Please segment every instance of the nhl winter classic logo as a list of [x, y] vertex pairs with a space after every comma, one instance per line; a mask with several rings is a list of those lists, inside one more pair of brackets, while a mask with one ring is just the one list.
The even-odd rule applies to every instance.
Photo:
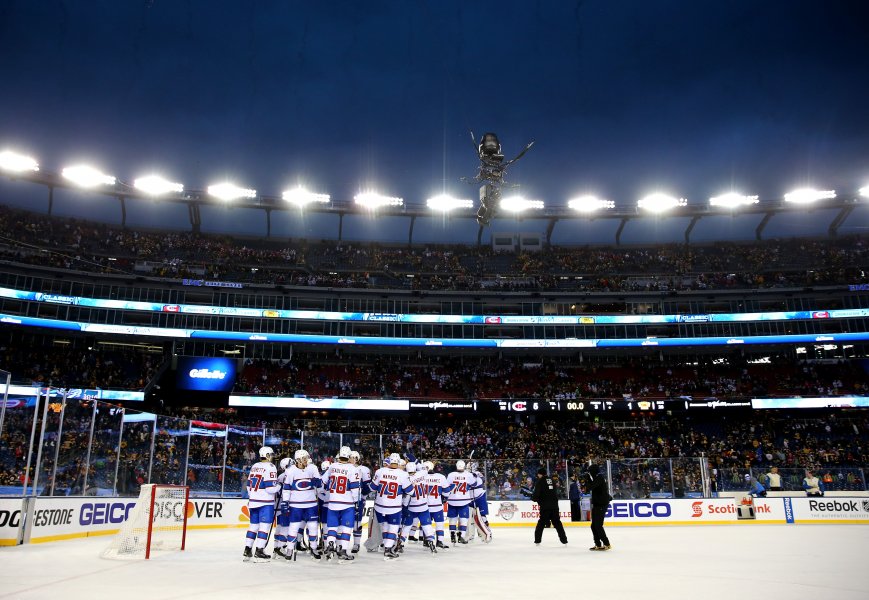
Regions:
[[869, 512], [869, 500], [862, 500], [862, 507], [864, 511]]
[[516, 512], [518, 511], [518, 507], [515, 503], [511, 502], [503, 502], [499, 504], [499, 508], [496, 514], [505, 520], [511, 520]]

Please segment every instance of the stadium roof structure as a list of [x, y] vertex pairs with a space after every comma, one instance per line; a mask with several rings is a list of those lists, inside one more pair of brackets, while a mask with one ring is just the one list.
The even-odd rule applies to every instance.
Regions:
[[[691, 218], [684, 232], [685, 243], [689, 243], [694, 226], [703, 218], [737, 214], [756, 214], [764, 216], [755, 229], [755, 238], [762, 241], [765, 228], [774, 215], [785, 213], [803, 213], [815, 209], [838, 209], [837, 213], [828, 226], [828, 234], [835, 238], [839, 228], [855, 208], [866, 203], [864, 189], [821, 198], [813, 203], [788, 202], [783, 198], [758, 200], [735, 207], [690, 204], [677, 206], [665, 213], [647, 211], [635, 206], [615, 206], [591, 212], [584, 212], [565, 207], [545, 208], [533, 212], [526, 218], [546, 221], [545, 242], [550, 245], [553, 230], [561, 220], [616, 220], [620, 222], [615, 234], [615, 243], [619, 246], [624, 228], [631, 220], [667, 217]], [[271, 211], [302, 211], [331, 214], [339, 217], [337, 239], [342, 241], [344, 216], [370, 214], [408, 218], [408, 244], [412, 243], [415, 219], [432, 216], [432, 210], [423, 201], [417, 204], [404, 203], [379, 205], [375, 210], [359, 204], [351, 199], [310, 202], [301, 205], [277, 195], [261, 194], [252, 190], [242, 190], [248, 193], [230, 200], [222, 200], [207, 190], [183, 190], [165, 192], [158, 197], [161, 202], [185, 204], [188, 208], [189, 220], [192, 231], [199, 233], [202, 221], [200, 207], [208, 205], [218, 206], [231, 204], [234, 208], [261, 210], [265, 217], [265, 235], [271, 237]], [[79, 189], [76, 184], [60, 174], [39, 169], [17, 172], [0, 170], [8, 178], [42, 185], [48, 187], [48, 215], [52, 214], [54, 189], [59, 188]], [[121, 225], [126, 226], [126, 199], [154, 200], [155, 196], [130, 183], [119, 179], [112, 183], [91, 187], [88, 192], [113, 197], [119, 201], [121, 213]], [[450, 217], [473, 220], [476, 216], [475, 208], [457, 207], [449, 212]], [[480, 226], [476, 240], [479, 245], [485, 228]]]

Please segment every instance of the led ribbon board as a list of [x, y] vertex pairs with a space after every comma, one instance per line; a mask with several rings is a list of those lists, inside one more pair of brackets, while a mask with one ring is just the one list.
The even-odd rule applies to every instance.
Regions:
[[99, 299], [26, 291], [0, 287], [0, 298], [107, 309], [252, 318], [274, 318], [299, 320], [387, 322], [426, 324], [513, 325], [567, 325], [678, 324], [833, 319], [869, 317], [869, 308], [826, 310], [707, 314], [619, 315], [520, 316], [508, 315], [429, 315], [393, 313], [347, 312], [267, 309], [155, 303], [151, 302]]
[[0, 324], [121, 335], [248, 341], [276, 343], [304, 343], [338, 345], [468, 347], [489, 348], [596, 348], [718, 346], [798, 343], [803, 344], [859, 342], [869, 340], [869, 332], [822, 334], [805, 334], [728, 337], [658, 338], [550, 339], [406, 338], [373, 336], [369, 337], [237, 332], [209, 330], [173, 329], [155, 327], [99, 324], [8, 315], [0, 313]]

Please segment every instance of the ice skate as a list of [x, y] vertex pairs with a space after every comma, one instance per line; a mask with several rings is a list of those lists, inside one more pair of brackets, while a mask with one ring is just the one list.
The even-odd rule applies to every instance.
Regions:
[[243, 554], [243, 562], [249, 562], [252, 557], [253, 557], [252, 548], [248, 547], [245, 547]]
[[265, 561], [271, 561], [271, 555], [266, 554], [263, 548], [257, 548], [253, 556], [256, 562]]

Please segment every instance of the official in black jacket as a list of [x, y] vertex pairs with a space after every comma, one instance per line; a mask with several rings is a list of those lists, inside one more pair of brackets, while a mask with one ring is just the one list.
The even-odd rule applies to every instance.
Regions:
[[605, 551], [611, 549], [610, 542], [603, 527], [606, 511], [612, 499], [609, 493], [606, 479], [597, 465], [591, 464], [588, 468], [586, 474], [586, 488], [591, 496], [591, 529], [595, 545], [589, 549], [595, 551]]
[[551, 477], [539, 471], [537, 475], [537, 479], [531, 499], [539, 505], [539, 519], [535, 529], [535, 545], [541, 543], [543, 529], [551, 522], [558, 534], [563, 545], [568, 543], [564, 528], [560, 518], [557, 494], [554, 481]]

